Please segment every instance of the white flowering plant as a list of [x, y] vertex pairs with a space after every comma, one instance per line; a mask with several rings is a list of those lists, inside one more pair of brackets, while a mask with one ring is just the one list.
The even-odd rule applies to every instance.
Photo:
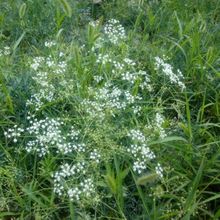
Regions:
[[219, 102], [218, 83], [219, 60], [217, 26], [217, 1], [208, 7], [204, 1], [198, 4], [187, 1], [142, 1], [136, 0], [104, 1], [20, 1], [0, 1], [0, 93], [0, 219], [173, 219], [219, 219], [219, 171]]

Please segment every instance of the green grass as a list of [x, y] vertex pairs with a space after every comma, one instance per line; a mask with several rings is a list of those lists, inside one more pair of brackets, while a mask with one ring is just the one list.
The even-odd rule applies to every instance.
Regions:
[[[97, 219], [192, 220], [216, 220], [220, 218], [220, 137], [220, 95], [219, 91], [220, 67], [220, 1], [216, 0], [185, 1], [169, 0], [103, 0], [98, 3], [94, 1], [62, 0], [51, 1], [35, 0], [9, 0], [0, 2], [0, 199], [0, 219], [6, 220], [11, 219], [69, 219], [74, 220]], [[105, 28], [111, 18], [118, 20], [119, 29], [126, 31], [115, 41], [112, 29], [105, 35]], [[13, 134], [12, 129], [24, 129], [19, 135]], [[170, 67], [174, 75], [171, 80], [168, 75]], [[162, 58], [164, 63], [159, 65], [156, 57]], [[63, 164], [68, 164], [64, 172], [60, 174]], [[44, 43], [53, 41], [54, 45], [47, 47]], [[178, 71], [182, 74], [177, 81]], [[97, 21], [96, 25], [91, 25], [92, 21]]]

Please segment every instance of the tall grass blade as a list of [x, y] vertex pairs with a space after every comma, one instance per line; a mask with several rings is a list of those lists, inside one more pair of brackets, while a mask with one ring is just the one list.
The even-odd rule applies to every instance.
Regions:
[[72, 15], [72, 9], [70, 5], [67, 0], [59, 0], [62, 5], [66, 15], [69, 17], [73, 16]]

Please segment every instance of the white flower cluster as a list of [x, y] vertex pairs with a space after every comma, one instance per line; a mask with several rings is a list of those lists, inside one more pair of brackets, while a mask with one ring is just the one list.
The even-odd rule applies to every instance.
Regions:
[[130, 104], [134, 103], [135, 99], [135, 98], [142, 99], [139, 97], [135, 97], [128, 91], [124, 91], [120, 89], [116, 86], [114, 86], [110, 83], [106, 83], [103, 88], [102, 88], [98, 91], [96, 95], [96, 99], [101, 101], [105, 103], [105, 107], [110, 109], [112, 108], [121, 109], [125, 109], [128, 104]]
[[124, 58], [124, 60], [123, 60], [127, 65], [131, 66], [135, 66], [136, 64], [132, 59], [128, 58]]
[[99, 163], [101, 158], [101, 154], [99, 153], [98, 153], [97, 149], [95, 149], [90, 153], [90, 157], [89, 158], [97, 163]]
[[165, 120], [163, 115], [157, 112], [155, 118], [151, 123], [151, 124], [146, 126], [147, 129], [155, 131], [157, 133], [159, 133], [159, 137], [162, 139], [166, 137], [167, 135], [165, 129], [164, 130], [163, 125]]
[[159, 113], [156, 113], [155, 122], [155, 124], [158, 129], [160, 136], [160, 138], [165, 138], [167, 135], [165, 131], [165, 130], [162, 125], [163, 125], [164, 121], [164, 117]]
[[163, 176], [164, 171], [160, 163], [158, 163], [155, 169], [156, 172], [160, 178], [163, 178], [164, 174]]
[[9, 128], [8, 130], [4, 132], [5, 137], [13, 140], [14, 144], [15, 143], [19, 140], [16, 138], [19, 138], [22, 134], [24, 131], [24, 129], [19, 127], [16, 125], [14, 125], [13, 128]]
[[84, 176], [86, 173], [86, 167], [84, 162], [78, 162], [77, 164], [73, 165], [72, 166], [66, 163], [62, 165], [61, 164], [60, 171], [58, 171], [53, 174], [54, 184], [54, 192], [58, 194], [60, 196], [68, 196], [68, 198], [72, 201], [76, 201], [78, 202], [84, 199], [92, 198], [95, 193], [95, 186], [93, 182], [92, 178], [88, 177], [84, 178]]
[[44, 59], [44, 57], [42, 57], [38, 56], [38, 57], [33, 58], [33, 60], [31, 64], [30, 63], [30, 67], [36, 71], [36, 69], [37, 71], [39, 67], [43, 65]]
[[54, 192], [58, 194], [60, 196], [64, 194], [65, 194], [66, 188], [66, 178], [73, 177], [71, 176], [77, 177], [81, 175], [86, 173], [85, 168], [85, 163], [83, 162], [79, 162], [76, 164], [72, 165], [72, 166], [67, 163], [66, 163], [62, 165], [61, 164], [60, 171], [56, 171], [52, 176], [54, 180]]
[[[46, 85], [48, 86], [43, 86], [45, 87], [41, 89], [40, 88], [38, 92], [32, 95], [31, 95], [30, 99], [27, 100], [26, 103], [27, 106], [34, 106], [36, 111], [39, 111], [42, 106], [46, 103], [48, 102], [52, 102], [54, 100], [55, 94], [55, 87], [54, 89], [53, 85]], [[48, 83], [44, 82], [45, 85]]]
[[68, 142], [67, 143], [63, 142], [61, 143], [57, 143], [57, 147], [60, 152], [64, 154], [70, 153], [74, 151], [79, 152], [85, 152], [86, 149], [86, 145], [83, 143], [76, 143], [78, 144], [74, 143]]
[[54, 41], [47, 41], [44, 43], [45, 47], [52, 48], [50, 47], [56, 46], [56, 42]]
[[104, 78], [103, 77], [98, 75], [94, 75], [94, 77], [93, 77], [96, 82], [97, 83], [101, 82]]
[[142, 89], [146, 88], [148, 91], [152, 91], [152, 87], [150, 83], [151, 83], [149, 76], [145, 71], [139, 70], [141, 71], [135, 72], [128, 72], [128, 71], [122, 74], [122, 80], [123, 80], [127, 81], [133, 85], [134, 85], [137, 80], [140, 79], [141, 81], [140, 85], [139, 85], [141, 89]]
[[11, 51], [10, 52], [10, 47], [6, 46], [2, 49], [4, 50], [0, 49], [0, 57], [4, 55], [5, 56], [6, 56], [10, 55]]
[[49, 79], [48, 75], [50, 75], [46, 72], [37, 72], [35, 76], [32, 77], [33, 80], [39, 85], [43, 87], [48, 87], [49, 85], [49, 81], [48, 77]]
[[114, 69], [112, 69], [112, 73], [121, 72], [125, 69], [125, 64], [121, 62], [113, 60], [115, 61], [112, 62]]
[[[111, 64], [113, 74], [118, 73], [122, 74], [121, 75], [121, 79], [130, 83], [133, 85], [134, 85], [137, 80], [141, 80], [140, 84], [139, 82], [139, 86], [143, 91], [143, 89], [147, 89], [148, 91], [152, 91], [153, 89], [152, 90], [151, 82], [149, 76], [146, 72], [141, 70], [137, 71], [134, 71], [134, 68], [136, 64], [133, 60], [129, 58], [125, 58], [120, 61], [116, 60], [115, 60], [108, 54], [99, 54], [97, 58], [96, 63], [99, 63], [103, 65], [110, 64]], [[128, 69], [132, 69], [133, 72], [126, 70]]]
[[109, 64], [111, 65], [112, 72], [113, 74], [118, 73], [120, 73], [121, 77], [121, 79], [128, 82], [133, 85], [140, 79], [139, 86], [142, 90], [147, 89], [150, 93], [153, 89], [151, 85], [151, 81], [149, 76], [146, 71], [141, 70], [137, 71], [135, 71], [135, 67], [136, 63], [131, 59], [126, 57], [127, 58], [124, 58], [120, 61], [116, 60], [111, 56], [108, 54], [98, 54], [98, 56], [96, 62], [96, 63], [104, 65]]
[[86, 99], [82, 101], [82, 106], [83, 108], [91, 117], [96, 118], [96, 117], [100, 119], [104, 119], [105, 115], [104, 109], [105, 111], [105, 105], [103, 103], [99, 103], [96, 101], [92, 101], [88, 99]]
[[102, 63], [100, 64], [104, 65], [108, 63], [111, 63], [112, 61], [112, 59], [111, 59], [109, 54], [98, 54], [98, 59], [97, 57], [96, 63]]
[[89, 25], [93, 27], [93, 28], [97, 28], [100, 24], [100, 21], [98, 20], [93, 21], [95, 20], [93, 20], [89, 22]]
[[135, 159], [133, 166], [133, 170], [139, 174], [143, 172], [147, 167], [146, 165], [150, 160], [155, 159], [155, 155], [146, 144], [133, 144], [135, 145], [131, 145], [127, 150]]
[[[102, 48], [105, 43], [109, 43], [110, 42], [115, 45], [119, 44], [121, 42], [126, 39], [126, 35], [124, 27], [121, 25], [119, 21], [115, 19], [112, 19], [108, 21], [107, 22], [104, 26], [103, 31], [100, 35], [95, 41], [93, 46], [91, 50], [94, 51], [96, 51], [96, 49]], [[94, 28], [96, 28], [99, 26], [100, 22], [98, 21], [90, 21], [89, 24], [91, 26]]]
[[66, 134], [63, 134], [64, 127], [64, 123], [59, 119], [54, 119], [48, 118], [48, 117], [44, 119], [38, 120], [35, 118], [30, 116], [28, 117], [30, 125], [26, 129], [26, 131], [31, 138], [27, 143], [25, 147], [26, 151], [29, 152], [37, 152], [40, 157], [42, 157], [49, 153], [54, 149], [56, 149], [56, 153], [69, 154], [67, 153], [76, 152], [85, 152], [86, 146], [84, 143], [79, 143], [79, 137], [80, 133], [72, 127], [71, 126], [71, 130]]
[[[58, 74], [62, 74], [65, 73], [67, 66], [66, 62], [61, 60], [58, 60], [54, 59], [51, 55], [47, 57], [37, 57], [33, 58], [32, 63], [30, 65], [31, 68], [36, 71], [43, 70], [49, 70], [50, 73]], [[62, 51], [59, 55], [59, 57], [62, 57], [63, 55]]]
[[[146, 139], [143, 133], [139, 130], [137, 130], [133, 129], [129, 131], [127, 135], [135, 144], [131, 144], [127, 151], [134, 159], [133, 166], [133, 170], [139, 174], [147, 170], [147, 164], [152, 160], [156, 159], [156, 157], [153, 151], [148, 147], [146, 143]], [[163, 170], [160, 164], [158, 162], [155, 168], [155, 171], [161, 179], [163, 176]]]
[[182, 90], [184, 90], [186, 87], [184, 83], [182, 81], [184, 78], [180, 70], [178, 68], [176, 75], [173, 71], [173, 67], [169, 64], [165, 62], [164, 61], [164, 60], [158, 57], [155, 57], [155, 62], [156, 70], [158, 71], [162, 70], [162, 71], [169, 79], [172, 84], [174, 84], [178, 85], [181, 89]]
[[112, 19], [108, 21], [104, 27], [104, 32], [107, 37], [111, 43], [116, 44], [118, 44], [120, 41], [125, 39], [126, 37], [125, 30], [123, 26], [121, 25], [119, 21], [115, 19]]
[[[149, 76], [146, 72], [146, 71], [141, 70], [137, 71], [134, 71], [136, 63], [131, 59], [126, 57], [127, 58], [123, 58], [121, 61], [115, 60], [108, 54], [99, 54], [96, 61], [97, 63], [101, 63], [103, 65], [110, 64], [111, 66], [112, 72], [113, 74], [118, 73], [121, 75], [121, 80], [127, 81], [128, 82], [132, 85], [135, 85], [136, 81], [140, 80], [140, 81], [138, 84], [139, 86], [142, 90], [147, 89], [150, 93], [153, 89], [151, 83], [150, 77]], [[101, 77], [97, 77], [95, 81], [100, 82], [103, 78]], [[127, 70], [132, 70], [132, 72]]]
[[[51, 64], [49, 60], [47, 64], [48, 66], [53, 68], [53, 72], [56, 74], [57, 74], [61, 75], [59, 74], [64, 74], [67, 68], [67, 65], [65, 61], [60, 61], [56, 64], [52, 63]], [[50, 65], [52, 66], [49, 66]]]
[[81, 199], [85, 199], [92, 198], [95, 193], [95, 186], [93, 182], [92, 178], [89, 178], [85, 179], [81, 182], [79, 184], [80, 187], [75, 187], [68, 189], [67, 193], [70, 200], [73, 201], [80, 201]]
[[139, 116], [140, 116], [142, 108], [141, 106], [135, 105], [136, 106], [132, 106], [132, 109], [134, 113], [135, 114]]
[[71, 201], [75, 201], [73, 200], [78, 201], [79, 201], [81, 196], [81, 189], [80, 191], [79, 187], [75, 186], [76, 187], [73, 187], [69, 189], [68, 188], [67, 194], [70, 200]]
[[135, 73], [126, 72], [122, 74], [122, 80], [124, 80], [128, 81], [133, 84], [134, 84], [136, 80], [137, 80], [139, 76]]
[[[45, 103], [46, 103], [54, 101], [55, 97], [55, 87], [53, 84], [53, 79], [65, 73], [67, 66], [66, 62], [62, 61], [58, 61], [52, 58], [52, 56], [46, 57], [39, 56], [34, 58], [33, 59], [30, 65], [30, 67], [35, 71], [35, 75], [32, 78], [37, 85], [37, 86], [34, 88], [38, 90], [33, 94], [31, 96], [29, 100], [27, 100], [27, 106], [34, 106], [37, 112]], [[62, 51], [59, 55], [61, 58], [63, 55]], [[61, 79], [60, 84], [63, 82]]]
[[126, 65], [127, 67], [128, 65], [129, 64], [125, 65], [127, 63], [120, 62], [115, 60], [108, 54], [98, 54], [98, 56], [96, 62], [96, 63], [104, 65], [109, 64], [113, 65], [112, 66], [112, 73], [121, 72], [125, 69]]
[[131, 140], [135, 142], [139, 142], [143, 143], [147, 140], [146, 139], [144, 135], [140, 130], [136, 129], [131, 129], [128, 133], [127, 137], [128, 136], [130, 139], [131, 137]]
[[[111, 65], [112, 72], [113, 74], [118, 73], [123, 73], [128, 69], [132, 69], [133, 71], [136, 64], [132, 59], [126, 57], [121, 59], [120, 58], [117, 60], [115, 59], [115, 55], [110, 54], [106, 53], [107, 54], [99, 53], [97, 56], [96, 62], [97, 64], [108, 65], [106, 64]], [[143, 71], [138, 71], [140, 72], [133, 74], [136, 75], [141, 76], [145, 75], [148, 79], [147, 81], [149, 81], [149, 79], [148, 75]]]
[[80, 131], [75, 129], [72, 125], [71, 127], [71, 128], [70, 132], [66, 135], [68, 135], [68, 138], [69, 136], [71, 140], [74, 141], [78, 141], [79, 139]]
[[126, 90], [122, 90], [116, 86], [114, 86], [110, 83], [105, 83], [104, 87], [99, 89], [99, 90], [94, 92], [94, 100], [92, 101], [87, 99], [82, 102], [83, 107], [85, 107], [86, 112], [90, 114], [90, 116], [103, 118], [105, 115], [105, 110], [109, 110], [111, 112], [114, 110], [124, 110], [128, 105], [132, 104], [137, 100], [141, 100], [141, 97], [137, 96], [134, 97], [130, 92]]
[[151, 92], [153, 89], [151, 85], [151, 81], [148, 74], [144, 71], [140, 70], [138, 73], [138, 75], [143, 77], [143, 79], [140, 85], [141, 89], [144, 90], [145, 88], [149, 91]]
[[52, 119], [48, 118], [40, 120], [39, 121], [35, 118], [30, 120], [30, 126], [26, 129], [29, 134], [33, 139], [27, 142], [27, 144], [25, 148], [28, 152], [36, 151], [39, 155], [40, 157], [44, 156], [48, 153], [50, 152], [50, 148], [55, 146], [58, 144], [62, 144], [63, 140], [63, 137], [61, 133], [61, 126], [63, 123], [58, 119]]

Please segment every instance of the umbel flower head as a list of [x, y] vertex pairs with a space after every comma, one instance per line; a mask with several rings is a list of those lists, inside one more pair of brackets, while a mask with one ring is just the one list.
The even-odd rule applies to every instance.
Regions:
[[118, 44], [120, 41], [125, 39], [126, 37], [125, 30], [123, 26], [121, 25], [119, 21], [115, 19], [112, 19], [107, 22], [107, 23], [104, 27], [104, 32], [107, 37], [111, 43], [116, 44]]
[[172, 84], [174, 84], [178, 85], [181, 89], [182, 90], [184, 90], [186, 87], [182, 80], [184, 79], [184, 78], [180, 70], [178, 69], [174, 74], [173, 67], [169, 64], [167, 63], [162, 59], [158, 57], [155, 57], [155, 63], [156, 69], [157, 71], [161, 71], [163, 72], [165, 76], [167, 76]]

